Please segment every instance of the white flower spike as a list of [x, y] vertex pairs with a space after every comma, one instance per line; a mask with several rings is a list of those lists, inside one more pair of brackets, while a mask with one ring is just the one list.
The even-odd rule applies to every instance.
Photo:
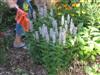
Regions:
[[69, 26], [70, 23], [70, 15], [68, 13], [67, 18], [67, 22]]
[[61, 20], [61, 25], [64, 25], [64, 20], [65, 22], [64, 15], [62, 15]]

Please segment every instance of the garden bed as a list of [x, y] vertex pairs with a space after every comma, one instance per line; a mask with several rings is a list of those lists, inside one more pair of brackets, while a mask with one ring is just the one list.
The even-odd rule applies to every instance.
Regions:
[[[45, 70], [42, 66], [37, 64], [38, 65], [34, 64], [33, 63], [33, 62], [30, 56], [29, 55], [27, 50], [19, 49], [12, 49], [14, 48], [8, 50], [8, 52], [7, 63], [3, 65], [0, 65], [0, 75], [25, 75], [23, 74], [28, 75], [35, 75], [33, 74], [38, 75], [47, 75]], [[83, 67], [86, 65], [82, 65], [79, 61], [74, 61], [72, 67], [70, 67], [69, 71], [60, 71], [58, 75], [67, 75], [65, 74], [70, 75], [89, 75], [85, 73], [83, 69]], [[93, 62], [90, 67], [92, 67], [92, 64], [100, 64], [100, 56], [98, 56], [96, 61], [98, 62]], [[99, 67], [98, 72], [100, 72], [100, 68]]]

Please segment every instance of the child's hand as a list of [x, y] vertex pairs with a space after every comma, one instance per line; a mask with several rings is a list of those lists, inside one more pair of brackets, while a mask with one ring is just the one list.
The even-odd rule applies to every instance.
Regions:
[[7, 3], [10, 8], [14, 8], [17, 7], [17, 0], [7, 0]]

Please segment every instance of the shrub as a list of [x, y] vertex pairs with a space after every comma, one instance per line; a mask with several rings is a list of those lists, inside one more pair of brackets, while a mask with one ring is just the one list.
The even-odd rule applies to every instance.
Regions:
[[8, 27], [13, 25], [15, 21], [14, 22], [15, 12], [11, 11], [8, 7], [7, 4], [0, 0], [0, 31], [5, 31], [9, 28]]
[[80, 45], [78, 46], [80, 47], [79, 56], [80, 60], [89, 61], [87, 62], [91, 61], [95, 61], [96, 60], [96, 56], [99, 55], [100, 55], [100, 49], [99, 51], [100, 47], [100, 39], [99, 41], [100, 37], [99, 29], [95, 27], [89, 26], [87, 27], [89, 28], [85, 27], [84, 27], [79, 31], [77, 39], [78, 39]]
[[9, 49], [9, 47], [11, 44], [12, 39], [11, 38], [13, 37], [8, 35], [11, 33], [6, 31], [10, 28], [7, 28], [12, 25], [13, 25], [14, 21], [14, 12], [11, 12], [6, 3], [5, 3], [1, 0], [0, 0], [0, 33], [1, 33], [2, 32], [4, 32], [3, 36], [4, 35], [5, 36], [1, 37], [2, 35], [0, 34], [0, 59], [0, 64], [2, 64], [6, 63], [7, 55], [7, 49]]

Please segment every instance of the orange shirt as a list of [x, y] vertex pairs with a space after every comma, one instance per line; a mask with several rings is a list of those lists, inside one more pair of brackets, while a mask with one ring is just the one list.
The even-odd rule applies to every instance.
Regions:
[[30, 27], [30, 22], [27, 16], [28, 16], [28, 14], [19, 8], [18, 8], [15, 20], [18, 22], [16, 23], [18, 23], [23, 27], [24, 31], [28, 32]]

